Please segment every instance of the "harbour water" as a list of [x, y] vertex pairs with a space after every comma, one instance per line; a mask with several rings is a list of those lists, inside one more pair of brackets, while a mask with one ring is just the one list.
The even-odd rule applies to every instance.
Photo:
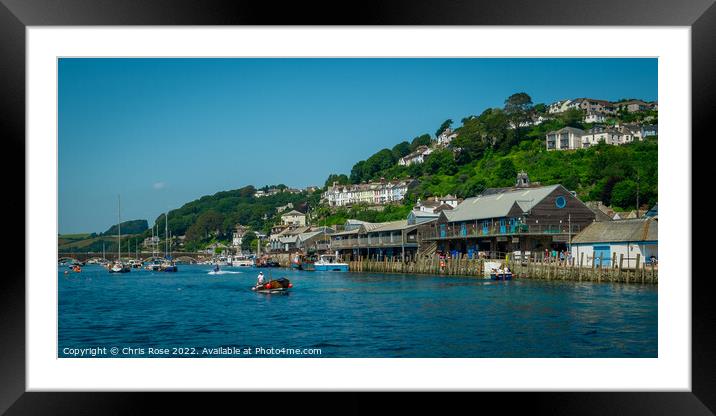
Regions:
[[[180, 265], [178, 273], [161, 273], [135, 269], [129, 274], [112, 275], [100, 266], [85, 266], [81, 273], [64, 274], [64, 266], [58, 270], [58, 357], [138, 357], [151, 358], [259, 357], [439, 357], [657, 357], [657, 286], [520, 280], [501, 282], [461, 277], [365, 273], [311, 272], [283, 269], [225, 268], [221, 274], [210, 274], [210, 265]], [[260, 269], [270, 278], [288, 277], [294, 286], [287, 294], [260, 294], [250, 290]]]

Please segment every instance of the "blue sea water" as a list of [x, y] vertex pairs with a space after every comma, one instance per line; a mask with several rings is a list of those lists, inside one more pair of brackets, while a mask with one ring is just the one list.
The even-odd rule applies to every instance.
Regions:
[[267, 357], [633, 357], [657, 357], [657, 286], [520, 280], [501, 282], [462, 277], [361, 273], [311, 272], [283, 269], [262, 269], [270, 278], [288, 277], [295, 286], [286, 294], [263, 294], [250, 291], [259, 270], [252, 268], [225, 268], [223, 274], [210, 274], [211, 266], [180, 265], [178, 273], [160, 273], [134, 269], [129, 274], [110, 274], [99, 266], [86, 266], [81, 273], [64, 274], [65, 267], [58, 271], [58, 357]]

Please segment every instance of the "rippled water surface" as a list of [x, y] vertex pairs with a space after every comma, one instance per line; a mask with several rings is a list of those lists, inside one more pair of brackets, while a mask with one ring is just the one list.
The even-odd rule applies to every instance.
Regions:
[[473, 278], [328, 272], [306, 272], [283, 269], [263, 269], [272, 278], [288, 277], [295, 286], [290, 293], [269, 295], [251, 292], [258, 270], [251, 268], [227, 268], [224, 274], [209, 274], [211, 266], [181, 265], [178, 273], [155, 273], [135, 269], [130, 274], [114, 275], [98, 266], [86, 266], [81, 273], [64, 274], [64, 267], [58, 271], [59, 305], [59, 356], [71, 356], [78, 348], [111, 347], [144, 349], [143, 353], [128, 352], [117, 356], [158, 357], [147, 354], [148, 348], [195, 348], [194, 358], [220, 355], [198, 354], [204, 348], [228, 347], [251, 348], [319, 348], [321, 357], [657, 357], [657, 286], [519, 280], [508, 282], [495, 282]]

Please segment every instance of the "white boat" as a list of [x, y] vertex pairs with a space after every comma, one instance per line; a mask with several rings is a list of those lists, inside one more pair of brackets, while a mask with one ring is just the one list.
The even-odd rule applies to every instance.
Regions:
[[338, 261], [338, 255], [321, 255], [314, 265], [316, 271], [349, 271], [349, 265]]
[[238, 267], [253, 267], [254, 265], [254, 260], [250, 258], [243, 256], [238, 256], [231, 259], [231, 266]]

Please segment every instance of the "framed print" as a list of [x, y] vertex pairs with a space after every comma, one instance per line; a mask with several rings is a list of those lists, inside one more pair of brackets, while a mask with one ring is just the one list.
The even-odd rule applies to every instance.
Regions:
[[[711, 414], [716, 407], [709, 279], [694, 277], [691, 258], [705, 249], [692, 243], [692, 137], [704, 130], [711, 106], [715, 8], [708, 1], [676, 6], [665, 2], [646, 9], [637, 3], [538, 4], [514, 1], [507, 16], [503, 4], [389, 4], [348, 15], [315, 14], [312, 6], [273, 10], [249, 2], [211, 7], [183, 1], [172, 5], [122, 3], [95, 5], [69, 1], [61, 5], [3, 0], [3, 128], [9, 144], [7, 174], [25, 171], [25, 199], [25, 262], [13, 259], [3, 286], [2, 390], [0, 408], [10, 414], [66, 412], [67, 402], [97, 413], [120, 407], [130, 413], [145, 406], [135, 391], [228, 391], [285, 393], [295, 391], [467, 391], [497, 398], [504, 392], [530, 398], [529, 411], [591, 414], [595, 412]], [[335, 396], [354, 412], [367, 409], [362, 395]]]

